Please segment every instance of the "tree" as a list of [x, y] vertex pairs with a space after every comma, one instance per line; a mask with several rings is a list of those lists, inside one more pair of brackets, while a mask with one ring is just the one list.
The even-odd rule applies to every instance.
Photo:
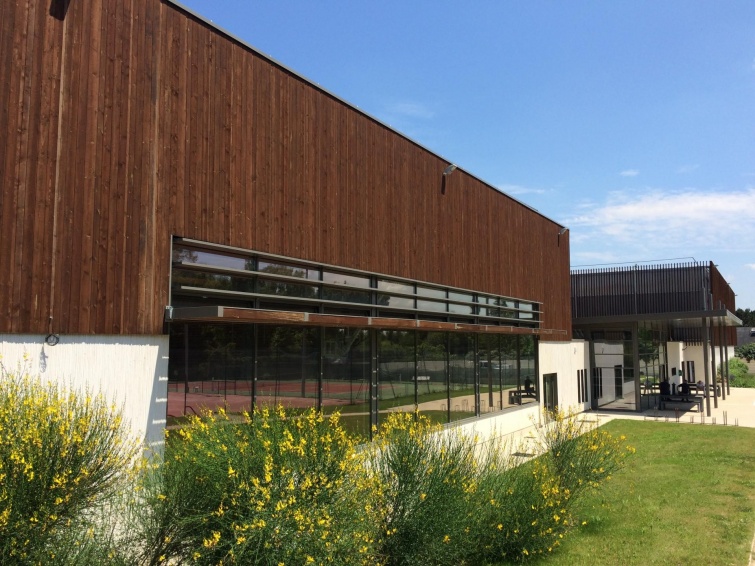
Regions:
[[755, 310], [738, 308], [735, 312], [736, 316], [742, 320], [742, 325], [744, 326], [755, 327]]
[[755, 343], [750, 343], [745, 345], [739, 346], [735, 348], [735, 354], [737, 357], [745, 359], [748, 362], [755, 360]]

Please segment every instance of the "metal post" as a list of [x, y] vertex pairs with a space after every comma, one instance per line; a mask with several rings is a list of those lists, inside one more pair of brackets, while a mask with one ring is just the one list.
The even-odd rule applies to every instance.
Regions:
[[730, 385], [729, 364], [728, 341], [727, 332], [728, 328], [724, 328], [723, 339], [725, 356], [726, 382], [727, 394], [730, 394]]
[[369, 401], [370, 399], [370, 426], [369, 437], [371, 441], [373, 437], [373, 428], [378, 427], [378, 412], [379, 408], [378, 403], [378, 349], [377, 330], [373, 329], [369, 329], [371, 369]]
[[451, 423], [451, 392], [450, 369], [450, 333], [446, 332], [445, 364], [446, 386], [447, 412], [447, 422]]
[[640, 380], [639, 375], [639, 339], [638, 335], [639, 329], [639, 323], [635, 321], [632, 325], [632, 350], [634, 379], [635, 385], [635, 410], [642, 413]]
[[711, 416], [710, 397], [709, 393], [710, 377], [709, 372], [710, 372], [708, 344], [709, 335], [707, 321], [705, 317], [702, 318], [702, 323], [704, 367], [704, 373], [705, 389], [704, 393], [706, 404], [706, 414], [709, 418]]
[[185, 381], [184, 396], [184, 400], [183, 415], [185, 415], [187, 406], [187, 399], [189, 388], [189, 327], [188, 323], [184, 323], [184, 377]]
[[474, 406], [475, 416], [480, 416], [481, 413], [480, 408], [481, 403], [480, 400], [480, 379], [479, 368], [480, 364], [479, 362], [480, 358], [479, 353], [479, 334], [474, 334], [474, 358], [474, 400], [475, 408]]
[[721, 381], [721, 386], [722, 400], [726, 400], [726, 384], [724, 358], [723, 336], [725, 331], [723, 325], [719, 325], [719, 359], [720, 363], [722, 380]]
[[710, 338], [711, 360], [712, 384], [712, 391], [714, 403], [714, 408], [718, 408], [717, 378], [716, 377], [716, 366], [715, 339], [714, 322], [712, 316], [709, 320]]
[[253, 333], [253, 358], [252, 375], [251, 410], [250, 412], [253, 418], [256, 405], [257, 397], [258, 364], [258, 325], [255, 323]]

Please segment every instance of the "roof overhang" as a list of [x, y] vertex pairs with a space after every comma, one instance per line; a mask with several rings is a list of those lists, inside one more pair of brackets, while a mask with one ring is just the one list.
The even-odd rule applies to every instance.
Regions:
[[728, 326], [735, 327], [743, 325], [741, 319], [726, 309], [715, 310], [682, 312], [638, 314], [613, 316], [574, 318], [573, 326], [617, 325], [632, 323], [660, 323], [676, 328], [702, 328], [704, 319], [707, 325], [712, 319], [714, 326]]
[[165, 321], [170, 323], [189, 322], [213, 322], [263, 324], [278, 324], [308, 326], [364, 328], [399, 330], [414, 330], [521, 335], [539, 335], [550, 336], [567, 334], [566, 330], [490, 325], [380, 317], [336, 315], [301, 312], [280, 311], [218, 306], [203, 306], [199, 307], [182, 307], [166, 309]]

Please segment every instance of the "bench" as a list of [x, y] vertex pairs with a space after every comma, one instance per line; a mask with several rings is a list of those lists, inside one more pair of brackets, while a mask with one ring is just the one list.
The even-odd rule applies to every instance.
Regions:
[[509, 404], [521, 404], [522, 398], [530, 398], [537, 399], [536, 392], [533, 390], [529, 391], [529, 392], [517, 390], [509, 390]]
[[672, 395], [661, 395], [659, 398], [659, 409], [665, 409], [667, 403], [686, 403], [697, 404], [698, 408], [698, 412], [702, 412], [703, 402], [703, 397], [695, 395], [683, 395], [676, 394]]

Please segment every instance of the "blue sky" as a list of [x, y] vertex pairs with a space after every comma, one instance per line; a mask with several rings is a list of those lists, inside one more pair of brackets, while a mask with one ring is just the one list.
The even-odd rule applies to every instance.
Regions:
[[470, 1], [315, 1], [182, 0], [183, 4], [279, 62], [477, 176], [570, 228], [572, 266], [682, 258], [714, 261], [737, 294], [737, 307], [755, 308], [755, 4], [752, 0]]

